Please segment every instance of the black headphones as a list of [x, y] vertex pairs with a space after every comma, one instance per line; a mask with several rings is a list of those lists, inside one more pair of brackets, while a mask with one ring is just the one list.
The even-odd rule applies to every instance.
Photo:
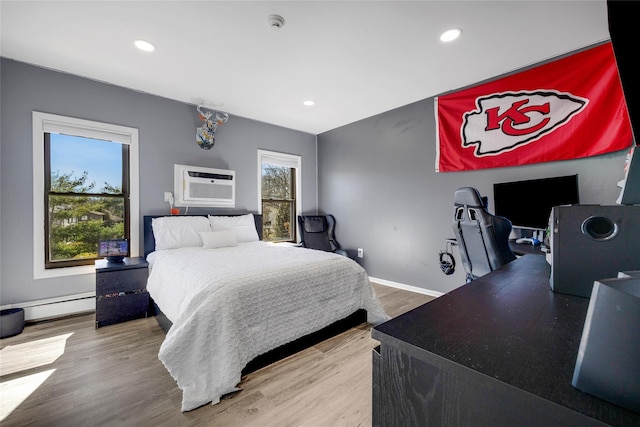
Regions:
[[[444, 251], [440, 251], [439, 259], [440, 261], [440, 267], [442, 271], [445, 275], [452, 275], [455, 271], [455, 260], [453, 256], [450, 252]], [[448, 258], [449, 259], [445, 259], [445, 257]]]

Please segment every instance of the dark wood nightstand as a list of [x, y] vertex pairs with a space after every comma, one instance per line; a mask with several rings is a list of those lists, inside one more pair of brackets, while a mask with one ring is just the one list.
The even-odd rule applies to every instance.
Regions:
[[96, 273], [96, 328], [139, 318], [147, 317], [149, 310], [149, 296], [146, 290], [146, 285], [148, 274], [148, 263], [143, 257], [125, 258], [121, 263], [108, 262], [104, 260], [95, 261]]

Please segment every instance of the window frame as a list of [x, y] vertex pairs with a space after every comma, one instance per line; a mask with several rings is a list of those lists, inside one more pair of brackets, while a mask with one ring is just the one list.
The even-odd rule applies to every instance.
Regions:
[[258, 213], [262, 215], [262, 164], [265, 163], [288, 167], [295, 169], [295, 217], [293, 220], [296, 243], [300, 242], [300, 234], [298, 228], [297, 217], [302, 214], [302, 156], [266, 150], [257, 149], [257, 169], [258, 191]]
[[[105, 193], [58, 193], [51, 190], [51, 135], [60, 135], [59, 133], [43, 132], [44, 140], [44, 150], [45, 154], [44, 159], [44, 180], [45, 184], [44, 197], [44, 224], [45, 230], [44, 234], [45, 242], [44, 246], [45, 256], [45, 269], [61, 268], [95, 264], [95, 260], [100, 258], [88, 258], [53, 261], [50, 258], [50, 247], [51, 219], [49, 214], [50, 208], [51, 196], [61, 195], [62, 196], [82, 198], [92, 197], [113, 198], [122, 199], [124, 207], [124, 234], [123, 238], [130, 240], [129, 230], [130, 226], [129, 179], [129, 144], [123, 144], [118, 142], [106, 141], [109, 143], [118, 144], [121, 148], [121, 165], [122, 169], [121, 178], [121, 193], [117, 194]], [[94, 141], [93, 138], [88, 141]], [[96, 141], [105, 141], [101, 139]]]
[[95, 265], [88, 265], [52, 268], [46, 269], [45, 264], [45, 244], [46, 240], [45, 213], [45, 199], [48, 195], [45, 184], [45, 133], [59, 133], [87, 138], [98, 139], [129, 145], [129, 228], [130, 256], [134, 257], [139, 256], [139, 158], [138, 129], [129, 127], [33, 111], [32, 121], [33, 125], [33, 237], [34, 244], [33, 255], [34, 262], [33, 267], [34, 280], [46, 278], [95, 273]]

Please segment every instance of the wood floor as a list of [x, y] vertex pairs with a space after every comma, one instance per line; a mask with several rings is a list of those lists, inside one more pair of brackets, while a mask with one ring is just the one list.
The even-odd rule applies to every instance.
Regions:
[[[164, 334], [153, 317], [94, 329], [95, 315], [91, 314], [26, 326], [20, 335], [0, 340], [0, 423], [1, 427], [22, 426], [263, 426], [341, 426], [350, 427], [371, 425], [371, 351], [378, 343], [370, 338], [370, 324], [363, 324], [243, 377], [239, 386], [242, 391], [225, 396], [218, 405], [209, 405], [184, 413], [180, 411], [182, 393], [157, 356]], [[375, 291], [390, 316], [394, 317], [429, 301], [433, 297], [374, 284]]]

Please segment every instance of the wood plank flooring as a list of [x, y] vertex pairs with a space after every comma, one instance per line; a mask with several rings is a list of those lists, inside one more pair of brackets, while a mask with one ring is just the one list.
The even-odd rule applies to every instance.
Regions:
[[[142, 319], [96, 329], [94, 313], [26, 326], [20, 335], [0, 340], [0, 422], [1, 426], [248, 426], [264, 427], [279, 426], [341, 426], [350, 427], [371, 425], [371, 351], [378, 343], [370, 338], [370, 325], [365, 323], [243, 377], [239, 386], [242, 391], [225, 396], [218, 405], [207, 405], [186, 413], [180, 412], [182, 393], [157, 356], [164, 334], [154, 318]], [[389, 315], [394, 317], [430, 301], [433, 297], [374, 284], [375, 291]]]

